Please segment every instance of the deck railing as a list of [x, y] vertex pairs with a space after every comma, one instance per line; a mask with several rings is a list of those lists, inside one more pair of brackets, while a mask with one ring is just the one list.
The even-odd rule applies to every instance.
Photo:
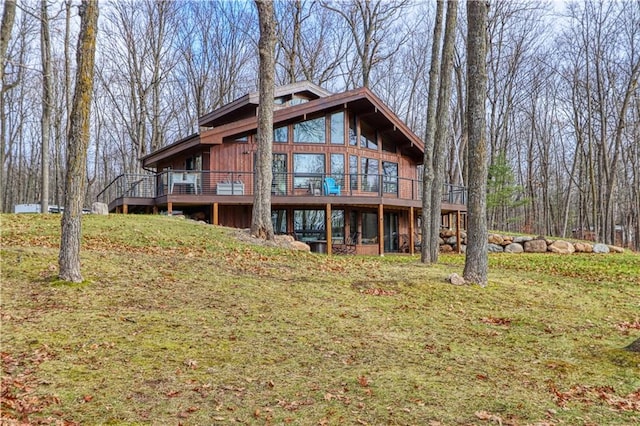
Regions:
[[[220, 172], [183, 170], [174, 170], [151, 174], [124, 174], [117, 177], [97, 196], [97, 200], [108, 204], [119, 198], [155, 198], [170, 195], [182, 195], [253, 196], [255, 189], [255, 174], [247, 172], [225, 171]], [[422, 200], [422, 182], [418, 180], [391, 176], [367, 174], [339, 174], [274, 172], [271, 187], [273, 201], [280, 197], [311, 196], [333, 195], [331, 196], [386, 197], [408, 200]], [[442, 203], [466, 205], [467, 199], [466, 187], [444, 184], [443, 189]], [[331, 188], [325, 185], [325, 178], [332, 178], [335, 185]]]

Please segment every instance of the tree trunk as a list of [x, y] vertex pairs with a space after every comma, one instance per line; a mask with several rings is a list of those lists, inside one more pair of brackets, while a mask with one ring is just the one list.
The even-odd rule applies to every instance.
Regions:
[[469, 166], [468, 229], [468, 242], [465, 261], [464, 276], [466, 281], [485, 286], [488, 280], [488, 236], [486, 212], [486, 196], [488, 167], [487, 162], [486, 122], [485, 108], [487, 83], [486, 61], [487, 43], [487, 4], [483, 1], [468, 1], [467, 6], [468, 27], [467, 44], [467, 73], [468, 77], [467, 116], [469, 152], [468, 162]]
[[50, 35], [48, 14], [47, 7], [47, 0], [41, 0], [41, 52], [43, 83], [42, 113], [41, 122], [42, 147], [41, 166], [41, 213], [48, 213], [49, 197], [49, 148], [51, 124], [51, 113], [53, 101], [52, 97], [51, 70], [51, 58]]
[[422, 235], [421, 244], [421, 262], [429, 264], [435, 261], [431, 255], [431, 216], [435, 213], [431, 211], [431, 187], [433, 183], [434, 176], [433, 167], [433, 150], [435, 135], [437, 97], [437, 92], [439, 84], [440, 54], [440, 47], [442, 35], [442, 22], [444, 7], [444, 0], [438, 0], [433, 34], [431, 60], [429, 75], [429, 81], [427, 113], [423, 168], [422, 211], [421, 231]]
[[458, 0], [447, 2], [447, 9], [444, 38], [438, 97], [438, 104], [436, 114], [436, 122], [432, 161], [434, 177], [431, 187], [431, 232], [430, 236], [431, 262], [437, 262], [438, 258], [439, 246], [438, 242], [441, 219], [442, 192], [445, 174], [445, 155], [449, 134], [451, 86], [455, 33], [457, 18], [457, 10]]
[[[6, 123], [4, 105], [4, 94], [5, 90], [4, 79], [4, 73], [7, 50], [11, 36], [13, 25], [15, 18], [16, 4], [16, 0], [8, 0], [5, 2], [0, 31], [0, 120], [0, 188], [6, 188], [5, 181], [5, 135]], [[0, 214], [4, 209], [4, 192], [0, 196]]]
[[273, 3], [269, 0], [255, 0], [258, 11], [260, 31], [260, 37], [258, 47], [260, 59], [259, 76], [259, 105], [257, 122], [257, 145], [258, 145], [254, 199], [252, 217], [251, 234], [256, 237], [269, 240], [274, 240], [274, 232], [271, 217], [272, 152], [275, 72], [275, 50], [276, 34], [275, 30], [276, 26]]
[[93, 82], [98, 15], [98, 0], [83, 0], [79, 10], [81, 21], [77, 52], [77, 65], [76, 80], [68, 138], [68, 144], [67, 169], [65, 181], [64, 212], [62, 218], [62, 227], [59, 260], [59, 276], [62, 280], [72, 282], [82, 282], [80, 266], [81, 223], [83, 204], [86, 186], [86, 165], [87, 151], [90, 138], [90, 111], [93, 88]]

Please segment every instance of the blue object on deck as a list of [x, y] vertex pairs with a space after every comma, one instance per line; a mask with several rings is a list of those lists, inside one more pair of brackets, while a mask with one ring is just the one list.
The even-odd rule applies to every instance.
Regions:
[[325, 195], [340, 195], [341, 193], [341, 186], [337, 184], [334, 178], [327, 177], [324, 181], [324, 185], [323, 183]]

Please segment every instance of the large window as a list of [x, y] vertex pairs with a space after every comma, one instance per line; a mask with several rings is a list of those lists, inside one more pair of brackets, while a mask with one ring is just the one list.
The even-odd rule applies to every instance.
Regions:
[[273, 137], [273, 141], [277, 143], [284, 143], [288, 142], [288, 130], [287, 126], [282, 126], [284, 127], [275, 128], [274, 131]]
[[393, 162], [389, 162], [383, 161], [383, 172], [384, 176], [383, 181], [383, 191], [386, 193], [398, 193], [398, 164]]
[[301, 143], [325, 143], [325, 116], [318, 118], [294, 124], [293, 128], [294, 134], [294, 142]]
[[350, 182], [350, 186], [351, 190], [358, 190], [358, 157], [354, 155], [349, 155], [349, 164]]
[[326, 240], [325, 223], [325, 210], [293, 210], [294, 231], [297, 240], [306, 241]]
[[377, 150], [378, 147], [376, 131], [374, 127], [361, 120], [360, 123], [360, 130], [361, 134], [360, 139], [360, 146], [366, 148]]
[[378, 231], [378, 217], [377, 213], [371, 212], [362, 212], [362, 233], [361, 238], [362, 244], [373, 244], [377, 243]]
[[345, 210], [333, 210], [331, 219], [332, 233], [332, 237], [333, 243], [340, 244], [344, 244], [345, 240]]
[[344, 112], [339, 112], [331, 115], [330, 118], [330, 126], [331, 144], [344, 144]]
[[273, 176], [272, 181], [272, 193], [275, 195], [286, 195], [288, 191], [287, 190], [287, 154], [279, 153], [273, 153], [272, 158], [273, 158], [272, 167]]
[[331, 171], [330, 169], [331, 175], [342, 188], [344, 188], [345, 159], [343, 154], [331, 154], [330, 161]]
[[315, 189], [320, 189], [323, 176], [325, 172], [325, 158], [324, 154], [294, 154], [294, 188], [308, 188], [313, 193]]
[[272, 222], [275, 234], [279, 234], [281, 235], [287, 233], [287, 220], [286, 215], [287, 211], [283, 209], [284, 210], [272, 210]]
[[349, 145], [352, 146], [357, 146], [357, 134], [356, 115], [354, 114], [350, 114], [349, 119]]
[[379, 192], [379, 183], [378, 183], [380, 171], [379, 168], [379, 159], [374, 159], [362, 157], [361, 160], [362, 188], [363, 191], [374, 192]]

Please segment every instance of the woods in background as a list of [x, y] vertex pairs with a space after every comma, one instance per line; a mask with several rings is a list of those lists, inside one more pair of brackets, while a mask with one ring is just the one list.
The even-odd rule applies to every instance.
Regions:
[[[491, 0], [488, 15], [486, 131], [490, 194], [487, 210], [488, 228], [560, 236], [594, 236], [599, 242], [640, 245], [640, 3], [633, 1], [588, 1], [549, 5], [536, 0]], [[253, 2], [128, 0], [101, 2], [87, 174], [86, 205], [102, 188], [120, 174], [141, 172], [139, 157], [197, 131], [197, 117], [258, 88], [258, 18]], [[275, 1], [278, 41], [276, 47], [276, 84], [283, 84], [308, 79], [334, 92], [368, 85], [421, 137], [425, 137], [431, 51], [436, 1]], [[67, 139], [75, 70], [75, 43], [79, 29], [78, 0], [3, 2], [1, 39], [0, 163], [0, 209], [11, 212], [14, 204], [38, 202], [48, 192], [48, 203], [62, 205]], [[444, 140], [444, 181], [468, 186], [467, 131], [466, 7], [460, 5], [456, 27], [446, 133]]]

